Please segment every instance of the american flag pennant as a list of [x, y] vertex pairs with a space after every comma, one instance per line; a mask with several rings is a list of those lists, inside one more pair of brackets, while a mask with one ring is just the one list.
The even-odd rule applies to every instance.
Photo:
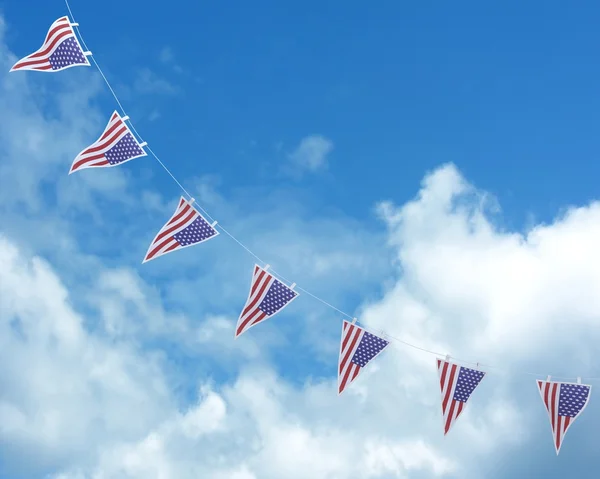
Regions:
[[216, 221], [210, 225], [205, 218], [199, 213], [196, 210], [189, 201], [181, 197], [177, 209], [169, 220], [162, 228], [151, 243], [143, 262], [144, 263], [163, 255], [174, 251], [198, 244], [217, 236], [220, 233], [215, 229]]
[[338, 369], [338, 395], [340, 395], [358, 376], [362, 369], [389, 345], [389, 341], [368, 332], [359, 326], [348, 321], [344, 320], [342, 330]]
[[10, 72], [21, 70], [31, 70], [49, 72], [55, 72], [76, 66], [90, 66], [87, 56], [91, 55], [91, 52], [84, 52], [72, 28], [78, 24], [70, 22], [68, 17], [64, 16], [55, 21], [50, 28], [43, 44], [37, 51], [21, 59], [11, 68]]
[[119, 165], [139, 157], [148, 156], [143, 148], [147, 143], [139, 143], [133, 135], [125, 122], [129, 117], [122, 117], [115, 111], [112, 115], [103, 133], [98, 140], [79, 153], [73, 162], [69, 174], [86, 168], [107, 167], [111, 167]]
[[436, 359], [441, 391], [444, 434], [445, 436], [464, 410], [469, 398], [484, 377], [486, 373], [478, 370], [468, 368], [452, 363], [447, 360]]
[[556, 454], [558, 455], [566, 433], [569, 428], [586, 407], [589, 401], [591, 393], [591, 385], [570, 383], [551, 381], [549, 377], [547, 381], [537, 380], [537, 385], [550, 420]]
[[255, 265], [250, 289], [246, 303], [238, 319], [234, 337], [236, 338], [246, 331], [264, 320], [273, 316], [291, 303], [294, 299], [298, 297], [298, 293], [293, 290], [295, 283], [289, 287], [267, 272], [268, 264], [265, 268]]

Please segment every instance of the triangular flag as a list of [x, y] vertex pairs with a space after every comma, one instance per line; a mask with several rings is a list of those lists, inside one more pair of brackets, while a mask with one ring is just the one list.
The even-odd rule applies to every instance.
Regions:
[[338, 396], [342, 393], [348, 385], [356, 379], [363, 368], [389, 345], [389, 341], [373, 334], [356, 325], [344, 320], [343, 323], [338, 366]]
[[115, 111], [100, 138], [77, 155], [73, 163], [69, 174], [86, 168], [101, 167], [111, 167], [119, 165], [139, 157], [148, 156], [143, 148], [147, 143], [140, 144], [131, 132], [125, 122], [129, 117], [122, 117]]
[[548, 413], [551, 425], [556, 453], [558, 455], [566, 433], [569, 428], [585, 408], [589, 401], [591, 393], [591, 385], [537, 380], [537, 383], [543, 402]]
[[444, 434], [445, 436], [463, 411], [469, 398], [484, 377], [486, 373], [481, 371], [460, 366], [448, 361], [437, 359], [437, 366], [440, 384], [442, 400], [442, 408], [444, 427]]
[[250, 289], [246, 303], [239, 317], [236, 328], [235, 335], [236, 338], [249, 329], [257, 324], [279, 312], [299, 296], [297, 292], [293, 290], [294, 284], [290, 288], [267, 272], [268, 266], [263, 269], [257, 265], [255, 265]]
[[76, 36], [68, 17], [64, 16], [55, 21], [51, 26], [44, 42], [39, 50], [27, 56], [20, 60], [11, 68], [10, 72], [21, 70], [31, 70], [49, 72], [55, 72], [75, 66], [90, 66], [87, 56], [92, 53], [83, 51]]
[[219, 233], [213, 226], [217, 223], [209, 224], [203, 216], [195, 210], [191, 204], [185, 198], [181, 197], [179, 204], [175, 212], [169, 220], [162, 228], [151, 243], [143, 262], [144, 263], [170, 252], [188, 247], [200, 243], [217, 236]]

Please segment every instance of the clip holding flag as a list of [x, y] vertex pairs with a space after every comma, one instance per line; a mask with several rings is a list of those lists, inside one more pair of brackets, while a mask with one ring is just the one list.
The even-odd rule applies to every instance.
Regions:
[[436, 359], [441, 392], [444, 435], [446, 435], [464, 410], [468, 400], [473, 392], [480, 383], [486, 373], [482, 371], [460, 366], [449, 361], [450, 357], [448, 354], [445, 360]]
[[46, 72], [57, 72], [75, 66], [91, 66], [87, 58], [92, 52], [84, 52], [72, 27], [78, 25], [70, 22], [68, 17], [64, 16], [55, 21], [50, 27], [43, 44], [37, 51], [19, 60], [9, 71], [30, 70]]
[[130, 130], [125, 121], [130, 118], [127, 116], [121, 117], [118, 112], [114, 111], [104, 131], [98, 140], [80, 152], [74, 160], [71, 167], [69, 174], [86, 168], [113, 167], [124, 163], [139, 157], [148, 156], [143, 148], [147, 143], [139, 143]]
[[557, 382], [551, 381], [549, 375], [546, 381], [536, 380], [541, 397], [550, 420], [556, 454], [558, 455], [562, 446], [566, 432], [583, 411], [589, 402], [591, 394], [591, 385], [581, 384], [581, 378], [575, 383]]
[[186, 199], [181, 196], [177, 209], [169, 220], [160, 230], [150, 245], [143, 262], [144, 263], [163, 255], [171, 252], [201, 243], [215, 237], [220, 234], [214, 227], [216, 221], [211, 225], [206, 220]]
[[270, 266], [266, 265], [263, 269], [259, 265], [255, 265], [250, 289], [246, 303], [238, 319], [235, 332], [235, 339], [243, 333], [264, 320], [273, 316], [289, 305], [292, 301], [298, 297], [299, 293], [293, 290], [295, 283], [288, 287], [269, 273], [267, 271]]
[[389, 345], [389, 341], [366, 331], [365, 329], [355, 324], [357, 320], [354, 317], [352, 322], [345, 320], [343, 322], [338, 365], [338, 395], [341, 395], [344, 390], [357, 378], [361, 370], [378, 355]]

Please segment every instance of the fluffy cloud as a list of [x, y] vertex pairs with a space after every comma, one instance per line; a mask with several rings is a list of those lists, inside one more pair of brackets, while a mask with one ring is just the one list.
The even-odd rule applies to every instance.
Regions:
[[[14, 438], [18, 431], [21, 447], [32, 447], [33, 436], [21, 431], [45, 426], [47, 435], [35, 438], [36, 447], [43, 440], [55, 445], [69, 431], [72, 447], [82, 440], [86, 424], [94, 423], [95, 414], [110, 416], [114, 426], [92, 445], [92, 451], [75, 459], [65, 445], [60, 448], [65, 469], [59, 477], [198, 477], [400, 477], [443, 476], [480, 477], [491, 472], [470, 463], [474, 455], [481, 458], [529, 441], [529, 432], [538, 429], [542, 440], [549, 432], [543, 412], [530, 377], [522, 384], [525, 392], [517, 397], [509, 392], [521, 379], [491, 372], [452, 432], [453, 441], [444, 446], [440, 436], [439, 400], [432, 357], [403, 347], [394, 347], [372, 364], [342, 397], [336, 398], [333, 373], [296, 385], [287, 384], [269, 364], [242, 367], [233, 383], [202, 385], [197, 402], [180, 411], [165, 384], [164, 365], [148, 360], [143, 352], [96, 338], [83, 328], [83, 319], [68, 307], [68, 295], [52, 270], [39, 259], [26, 260], [12, 244], [2, 241], [3, 298], [14, 298], [22, 283], [35, 285], [24, 299], [2, 306], [2, 318], [15, 318], [32, 329], [32, 316], [39, 323], [36, 332], [42, 339], [31, 345], [22, 342], [32, 333], [24, 326], [8, 328], [12, 322], [5, 321], [4, 350], [13, 357], [35, 357], [35, 348], [53, 338], [60, 340], [57, 357], [46, 351], [43, 361], [35, 362], [28, 377], [54, 377], [52, 384], [77, 384], [77, 388], [65, 391], [69, 411], [79, 411], [79, 426], [75, 430], [59, 427], [70, 423], [55, 403], [42, 401], [49, 393], [38, 383], [12, 380], [15, 390], [39, 399], [35, 406], [37, 420], [53, 417], [54, 430], [45, 423], [36, 423], [17, 407], [25, 401], [4, 399], [4, 438]], [[390, 241], [397, 249], [403, 274], [379, 301], [364, 306], [361, 316], [368, 325], [442, 352], [458, 350], [470, 357], [495, 358], [517, 338], [524, 325], [507, 321], [505, 335], [488, 334], [493, 323], [497, 284], [509, 281], [520, 270], [483, 271], [459, 297], [443, 292], [459, 280], [447, 267], [460, 248], [467, 264], [504, 264], [514, 255], [532, 254], [543, 262], [544, 256], [517, 234], [499, 232], [488, 219], [475, 192], [452, 166], [445, 166], [427, 177], [418, 198], [400, 208], [386, 203], [379, 208], [390, 229]], [[592, 245], [598, 211], [595, 204], [571, 211], [544, 230], [550, 244], [559, 244], [563, 232], [578, 230], [579, 243]], [[541, 312], [522, 307], [517, 312], [534, 332], [545, 308], [566, 307], [564, 297], [553, 293], [554, 281], [549, 277], [545, 291], [548, 304]], [[125, 279], [112, 272], [99, 283], [110, 289], [128, 291], [126, 299], [142, 303], [149, 300], [135, 286], [122, 287]], [[82, 350], [112, 354], [114, 370], [97, 366], [98, 358], [90, 352], [74, 371], [64, 366], [70, 354], [80, 354]], [[86, 391], [95, 377], [86, 378], [85, 371], [105, 370], [106, 384], [94, 384], [97, 397], [115, 396], [109, 405], [96, 399]], [[543, 355], [543, 346], [558, 344], [564, 338], [555, 330], [533, 346], [540, 355], [540, 364], [552, 355]], [[505, 368], [518, 367], [528, 351], [517, 349], [510, 355], [502, 355]], [[577, 306], [580, 296], [573, 304], [572, 325], [588, 325], [586, 310]], [[416, 261], [404, 252], [420, 246], [428, 241], [426, 259]], [[586, 282], [595, 278], [587, 262], [580, 262], [580, 277]], [[569, 247], [563, 254], [553, 248], [545, 262], [562, 261], [555, 256], [569, 255]], [[578, 355], [594, 350], [592, 340], [578, 345]], [[132, 417], [117, 421], [114, 402]], [[564, 367], [584, 369], [586, 365], [575, 358]], [[538, 238], [540, 226], [528, 233], [527, 238]], [[449, 247], [462, 240], [468, 248]], [[536, 241], [536, 249], [545, 250], [544, 242]], [[145, 409], [134, 402], [143, 396]], [[91, 463], [81, 465], [86, 455]]]
[[314, 172], [327, 167], [328, 156], [333, 149], [333, 142], [322, 135], [309, 135], [301, 140], [299, 144], [289, 155], [292, 165], [302, 171]]

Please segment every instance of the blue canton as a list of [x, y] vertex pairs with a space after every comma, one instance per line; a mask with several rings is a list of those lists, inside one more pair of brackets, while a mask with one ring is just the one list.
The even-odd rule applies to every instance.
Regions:
[[355, 352], [351, 360], [351, 362], [358, 365], [362, 368], [363, 367], [389, 344], [390, 342], [365, 331]]
[[115, 165], [144, 154], [145, 153], [131, 133], [127, 132], [125, 136], [118, 141], [112, 148], [106, 151], [104, 155], [109, 162], [110, 165]]
[[215, 229], [205, 220], [199, 215], [195, 220], [186, 227], [173, 235], [174, 239], [182, 246], [186, 246], [203, 241], [215, 235], [216, 233]]
[[453, 398], [454, 400], [466, 403], [472, 393], [479, 383], [483, 378], [485, 373], [483, 372], [460, 366], [458, 378], [455, 389]]
[[86, 64], [87, 61], [82, 51], [74, 37], [69, 37], [61, 43], [49, 57], [48, 59], [51, 66], [52, 66], [52, 70], [59, 70], [68, 66], [76, 64]]
[[270, 287], [266, 295], [259, 305], [259, 309], [269, 316], [273, 315], [283, 307], [297, 295], [297, 293], [276, 279], [274, 281]]
[[585, 385], [569, 384], [561, 383], [560, 390], [558, 408], [558, 415], [563, 416], [576, 417], [581, 412], [587, 401], [590, 391], [590, 387]]

